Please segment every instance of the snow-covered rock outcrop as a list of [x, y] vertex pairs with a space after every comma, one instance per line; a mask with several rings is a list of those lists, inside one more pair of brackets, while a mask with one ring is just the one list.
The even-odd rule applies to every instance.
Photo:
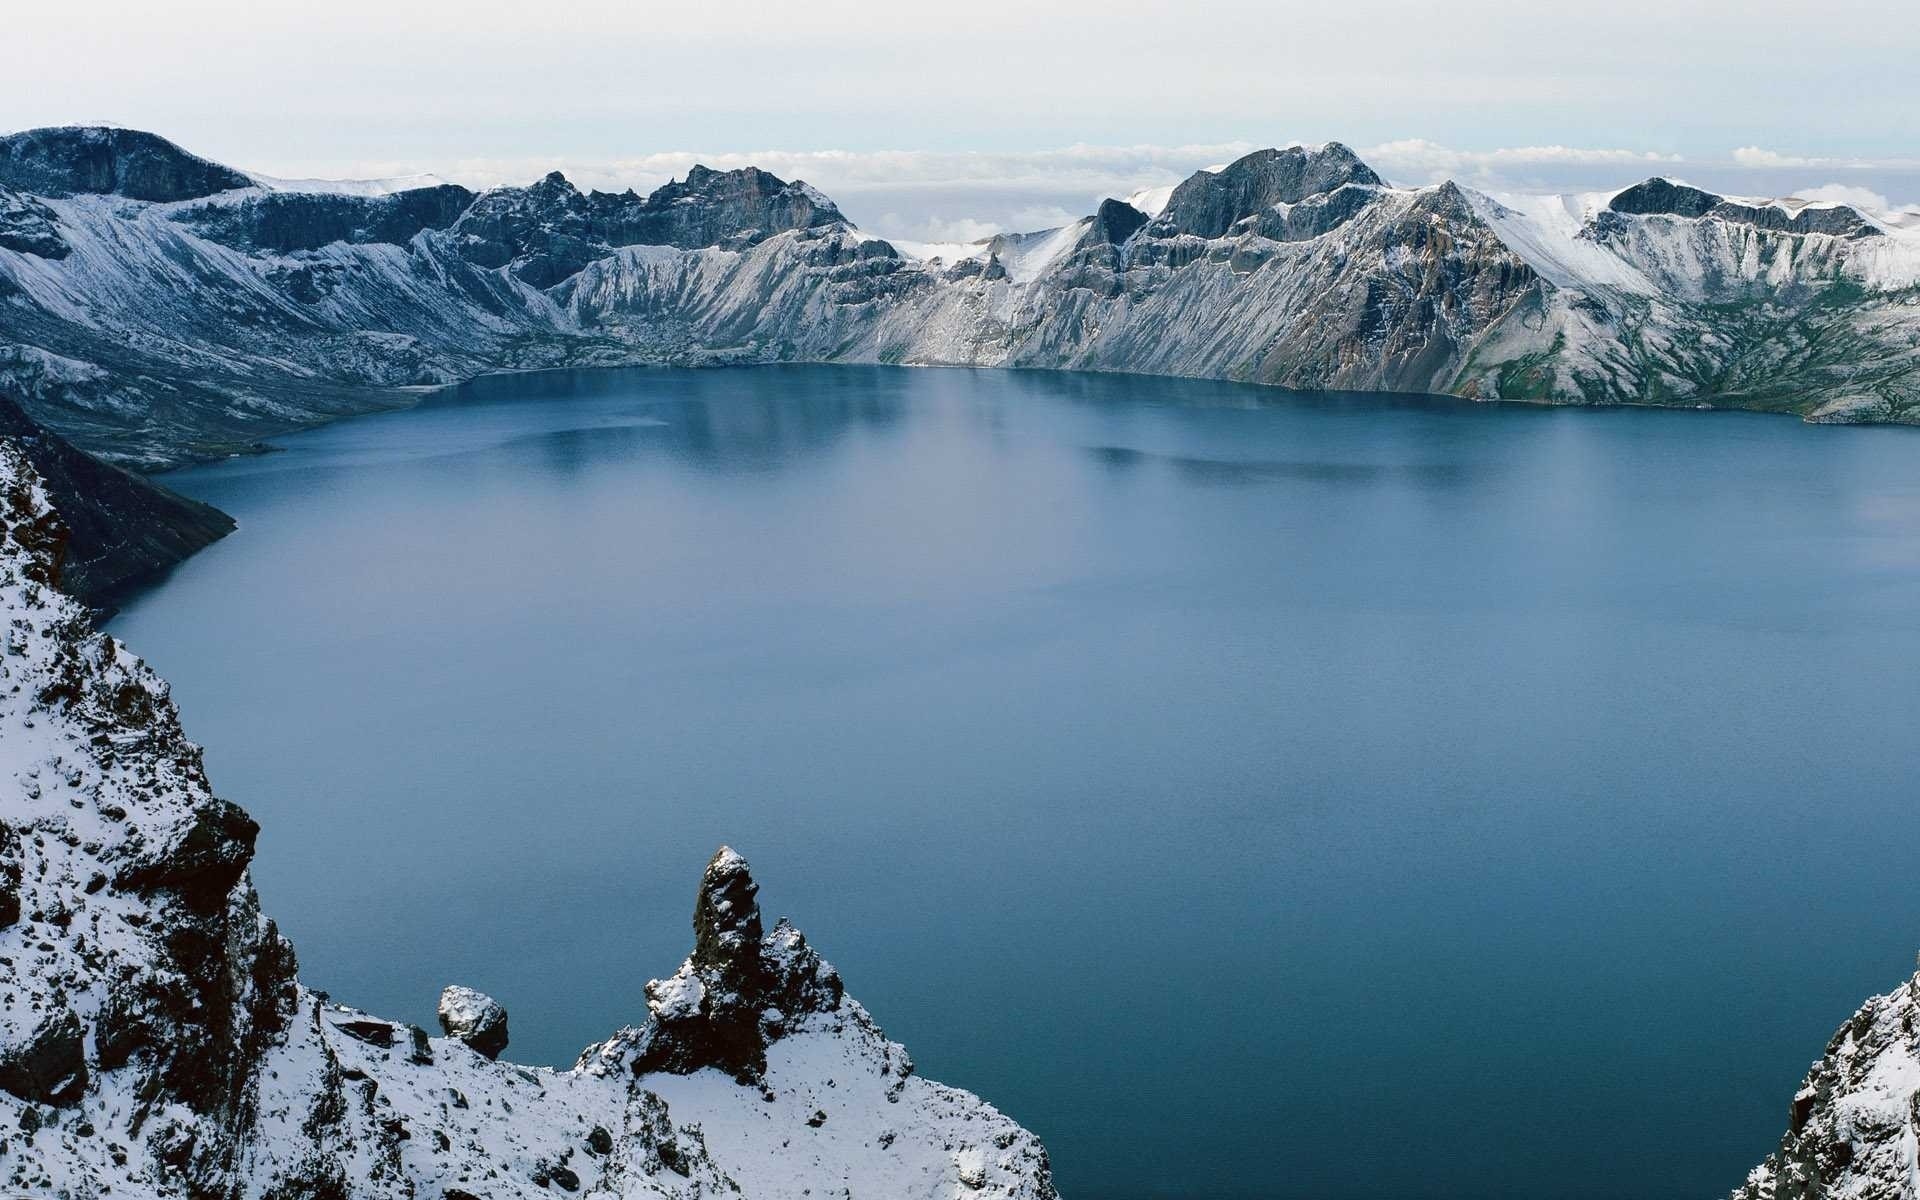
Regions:
[[0, 1193], [71, 1197], [443, 1197], [460, 1200], [584, 1192], [653, 1197], [1006, 1197], [1047, 1200], [1054, 1195], [1045, 1152], [1031, 1135], [975, 1096], [918, 1078], [907, 1056], [842, 989], [836, 973], [785, 923], [764, 933], [746, 861], [724, 848], [708, 867], [696, 901], [694, 953], [676, 974], [647, 988], [645, 1021], [590, 1049], [573, 1070], [527, 1069], [482, 1053], [505, 1043], [505, 1013], [485, 997], [459, 988], [441, 1014], [462, 1036], [441, 1036], [332, 1003], [299, 983], [292, 948], [261, 913], [247, 871], [257, 826], [213, 793], [161, 680], [58, 590], [65, 529], [25, 456], [0, 439]]
[[1823, 1057], [1814, 1063], [1790, 1106], [1788, 1128], [1778, 1148], [1733, 1194], [1733, 1200], [1911, 1200], [1920, 1195], [1920, 973], [1891, 992], [1871, 998], [1832, 1038]]
[[1394, 188], [1339, 143], [1259, 151], [1132, 203], [1114, 199], [1069, 225], [959, 245], [899, 246], [863, 233], [816, 189], [755, 170], [695, 170], [647, 196], [580, 191], [561, 175], [477, 194], [436, 180], [399, 188], [272, 185], [194, 157], [151, 135], [71, 128], [0, 136], [0, 375], [39, 420], [93, 451], [146, 466], [235, 451], [297, 426], [406, 400], [397, 389], [443, 384], [493, 369], [628, 363], [877, 362], [1149, 372], [1314, 388], [1388, 389], [1558, 403], [1644, 403], [1765, 408], [1834, 420], [1920, 420], [1920, 224], [1824, 201], [1732, 199], [1663, 179], [1583, 196], [1486, 195], [1451, 184]]

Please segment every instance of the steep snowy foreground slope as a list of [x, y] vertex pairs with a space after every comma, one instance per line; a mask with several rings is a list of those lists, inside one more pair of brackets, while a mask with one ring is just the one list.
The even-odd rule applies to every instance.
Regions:
[[1745, 1184], [1734, 1192], [1734, 1200], [1907, 1200], [1920, 1195], [1920, 973], [1892, 992], [1870, 999], [1834, 1036], [1792, 1100], [1788, 1128], [1777, 1151], [1751, 1173]]
[[92, 450], [148, 467], [236, 450], [293, 427], [407, 400], [405, 388], [449, 383], [487, 370], [593, 364], [836, 361], [1038, 367], [1165, 373], [1313, 388], [1389, 389], [1560, 403], [1643, 403], [1761, 408], [1835, 421], [1920, 421], [1920, 224], [1835, 204], [1726, 198], [1660, 179], [1590, 197], [1487, 196], [1450, 184], [1392, 188], [1341, 144], [1262, 151], [1054, 229], [955, 246], [898, 246], [860, 232], [817, 190], [754, 170], [694, 172], [648, 196], [579, 191], [561, 176], [481, 193], [427, 179], [332, 185], [258, 179], [196, 157], [149, 133], [70, 127], [0, 137], [0, 378], [41, 422]]
[[708, 864], [695, 907], [695, 950], [675, 974], [646, 988], [644, 1021], [587, 1050], [572, 1070], [531, 1069], [498, 1061], [505, 1021], [484, 998], [453, 991], [442, 1009], [446, 1038], [343, 1007], [300, 985], [292, 948], [261, 913], [247, 871], [257, 827], [241, 810], [214, 797], [162, 682], [57, 589], [66, 531], [23, 453], [0, 439], [0, 1008], [0, 1194], [69, 1197], [503, 1197], [590, 1192], [644, 1197], [857, 1198], [1053, 1197], [1045, 1152], [1032, 1136], [976, 1096], [921, 1079], [798, 932], [783, 922], [764, 931], [746, 862], [725, 848]]

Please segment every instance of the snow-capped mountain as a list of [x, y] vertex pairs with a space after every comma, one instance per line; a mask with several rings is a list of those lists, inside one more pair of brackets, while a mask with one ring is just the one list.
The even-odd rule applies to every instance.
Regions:
[[843, 1196], [1052, 1198], [1048, 1159], [1034, 1137], [974, 1095], [921, 1079], [805, 939], [785, 922], [765, 930], [745, 860], [723, 848], [707, 867], [695, 904], [695, 950], [677, 972], [634, 999], [640, 1023], [587, 1050], [572, 1070], [518, 1067], [498, 1058], [508, 1041], [505, 1011], [470, 989], [450, 988], [441, 1005], [442, 1036], [345, 1007], [300, 984], [293, 949], [261, 912], [247, 873], [257, 827], [242, 811], [214, 795], [162, 681], [58, 589], [67, 532], [39, 477], [14, 442], [0, 442], [0, 966], [0, 1190], [10, 1195], [185, 1197], [520, 1197], [585, 1191], [658, 1198]]
[[1494, 196], [1455, 186], [1394, 188], [1340, 144], [1261, 151], [1055, 229], [947, 246], [898, 245], [863, 233], [817, 190], [754, 170], [694, 172], [648, 196], [580, 191], [561, 176], [481, 193], [434, 181], [306, 185], [260, 179], [195, 157], [148, 133], [76, 127], [0, 137], [0, 379], [39, 420], [91, 450], [144, 466], [233, 451], [289, 428], [407, 400], [406, 388], [442, 384], [494, 369], [593, 364], [848, 361], [1153, 372], [1315, 388], [1372, 388], [1558, 403], [1642, 403], [1775, 409], [1823, 421], [1920, 421], [1920, 223], [1835, 203], [1727, 198], [1662, 179], [1586, 196]]

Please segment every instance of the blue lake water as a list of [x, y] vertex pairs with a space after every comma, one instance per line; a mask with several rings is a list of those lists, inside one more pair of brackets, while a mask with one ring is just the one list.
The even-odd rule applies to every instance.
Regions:
[[1920, 733], [1920, 430], [1807, 427], [1783, 417], [1638, 410], [1547, 410], [1122, 377], [830, 367], [552, 374], [487, 379], [417, 407], [284, 439], [285, 452], [173, 474], [168, 483], [234, 513], [241, 528], [126, 608], [111, 627], [169, 678], [217, 787], [263, 823], [255, 877], [314, 985], [361, 1006], [428, 1025], [442, 984], [480, 986], [510, 1008], [515, 1059], [556, 1063], [644, 1011], [640, 985], [684, 956], [697, 873], [723, 840], [753, 861], [769, 915], [792, 915], [928, 1076], [977, 1090], [1045, 1138], [1067, 1197], [1700, 1197], [1726, 1192], [1774, 1143], [1801, 1073], [1859, 1001], [1910, 972], [1920, 933], [1913, 860]]

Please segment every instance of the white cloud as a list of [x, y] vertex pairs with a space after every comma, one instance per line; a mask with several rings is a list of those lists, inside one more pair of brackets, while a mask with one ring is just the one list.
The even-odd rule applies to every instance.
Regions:
[[1904, 157], [1860, 157], [1856, 158], [1822, 157], [1787, 154], [1756, 146], [1743, 146], [1731, 151], [1734, 165], [1755, 169], [1808, 168], [1858, 170], [1920, 170], [1920, 158]]
[[1428, 140], [1415, 138], [1387, 142], [1358, 151], [1362, 158], [1386, 173], [1437, 179], [1479, 175], [1530, 167], [1615, 166], [1638, 168], [1682, 162], [1681, 155], [1624, 149], [1572, 147], [1559, 145], [1509, 147], [1486, 150], [1457, 150]]
[[1844, 204], [1860, 209], [1877, 212], [1889, 211], [1894, 207], [1885, 195], [1867, 188], [1836, 183], [1830, 183], [1816, 187], [1796, 189], [1793, 194], [1804, 200], [1830, 202]]
[[1087, 214], [1072, 212], [1058, 205], [1043, 205], [1017, 209], [1012, 213], [1015, 229], [1028, 231], [1060, 227], [1074, 221]]
[[[940, 217], [931, 217], [923, 223], [912, 240], [939, 243], [969, 243], [989, 238], [1006, 231], [999, 223], [971, 218], [948, 219]], [[905, 222], [897, 214], [889, 213], [882, 218], [884, 224], [904, 226]]]

